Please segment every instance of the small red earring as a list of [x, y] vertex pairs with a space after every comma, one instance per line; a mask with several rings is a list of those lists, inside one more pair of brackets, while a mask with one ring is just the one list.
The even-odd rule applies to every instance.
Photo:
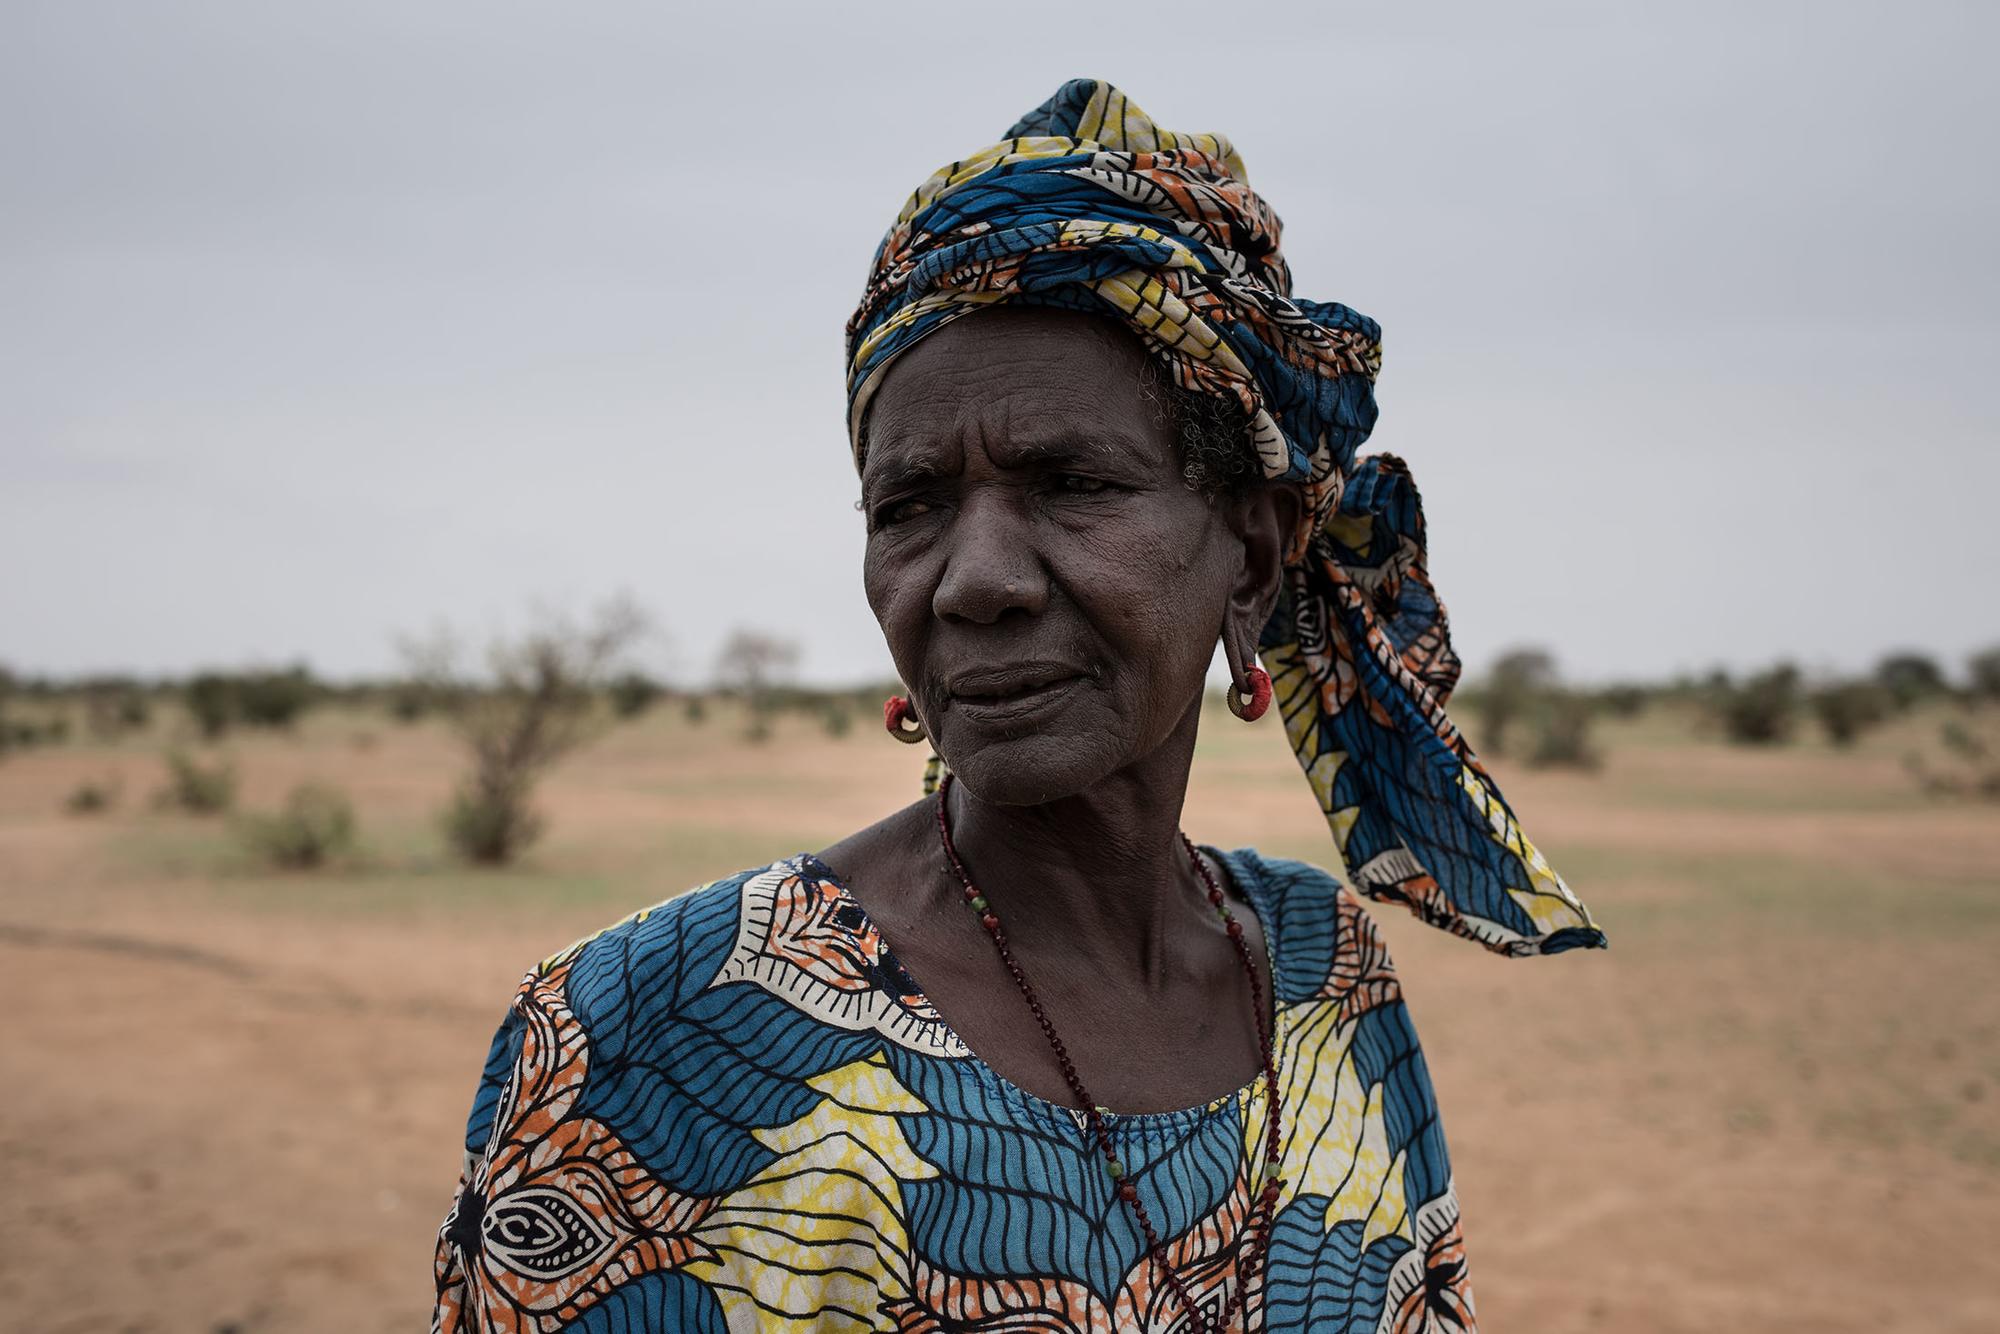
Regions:
[[898, 740], [908, 744], [916, 744], [927, 739], [926, 731], [915, 713], [912, 703], [907, 697], [892, 696], [884, 704], [884, 728]]
[[1233, 684], [1226, 693], [1227, 706], [1235, 716], [1247, 722], [1254, 722], [1265, 713], [1272, 699], [1273, 687], [1269, 674], [1260, 666], [1252, 665], [1246, 671], [1246, 688], [1239, 688]]

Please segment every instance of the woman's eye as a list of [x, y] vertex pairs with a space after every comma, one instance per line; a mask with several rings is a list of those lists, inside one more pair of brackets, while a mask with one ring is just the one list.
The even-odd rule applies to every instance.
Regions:
[[932, 508], [931, 503], [922, 499], [910, 498], [886, 504], [877, 513], [876, 519], [878, 526], [889, 525], [928, 513]]

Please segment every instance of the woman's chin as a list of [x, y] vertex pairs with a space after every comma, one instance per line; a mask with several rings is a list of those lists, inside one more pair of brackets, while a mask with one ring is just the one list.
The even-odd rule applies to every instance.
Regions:
[[976, 798], [993, 805], [1020, 806], [1040, 805], [1082, 793], [1120, 768], [1123, 757], [1101, 731], [1055, 729], [993, 734], [982, 728], [956, 728], [941, 740], [940, 752], [959, 782]]

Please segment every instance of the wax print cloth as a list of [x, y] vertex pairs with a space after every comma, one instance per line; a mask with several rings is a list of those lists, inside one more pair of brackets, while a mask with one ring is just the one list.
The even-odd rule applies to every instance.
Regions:
[[[1011, 127], [999, 142], [938, 170], [911, 196], [882, 242], [847, 333], [849, 425], [857, 466], [865, 465], [867, 407], [899, 354], [945, 323], [1002, 302], [1071, 308], [1123, 321], [1184, 389], [1236, 398], [1251, 420], [1245, 442], [1267, 479], [1299, 485], [1306, 500], [1280, 602], [1259, 643], [1291, 745], [1322, 809], [1350, 882], [1369, 897], [1403, 903], [1433, 924], [1513, 957], [1604, 945], [1604, 933], [1526, 835], [1498, 788], [1444, 710], [1461, 668], [1429, 573], [1422, 506], [1407, 465], [1387, 453], [1356, 457], [1377, 421], [1374, 382], [1382, 361], [1379, 325], [1348, 307], [1294, 296], [1277, 215], [1249, 185], [1243, 162], [1224, 136], [1165, 131], [1111, 84], [1075, 79]], [[1327, 123], [1326, 172], [1338, 173], [1351, 110], [1323, 98], [1300, 97], [1297, 114]]]
[[[1150, 1258], [1076, 1112], [1026, 1093], [969, 1052], [893, 953], [850, 890], [816, 859], [802, 855], [671, 899], [545, 961], [529, 973], [494, 1041], [469, 1119], [463, 1180], [438, 1239], [434, 1330], [450, 1334], [636, 1334], [640, 1331], [1170, 1331], [1187, 1317]], [[1408, 1334], [1474, 1328], [1458, 1208], [1430, 1079], [1389, 955], [1359, 899], [1316, 868], [1241, 851], [1215, 854], [1262, 928], [1269, 955], [1285, 1142], [1270, 1255], [1231, 1328]], [[1251, 1204], [1264, 1185], [1262, 1079], [1202, 1107], [1109, 1117], [1116, 1146], [1185, 1283], [1212, 1312], [1230, 1297]]]

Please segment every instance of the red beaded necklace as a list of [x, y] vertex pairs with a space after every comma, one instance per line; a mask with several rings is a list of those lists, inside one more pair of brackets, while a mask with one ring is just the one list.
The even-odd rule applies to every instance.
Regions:
[[1264, 1260], [1276, 1201], [1284, 1183], [1274, 1175], [1281, 1167], [1281, 1120], [1272, 1026], [1266, 1012], [1261, 985], [1240, 924], [1230, 912], [1224, 895], [1192, 843], [1182, 834], [1181, 841], [1233, 945], [1248, 979], [1262, 1057], [1266, 1100], [1266, 1182], [1258, 1197], [1238, 1264], [1238, 1286], [1212, 1323], [1203, 1315], [1178, 1274], [1169, 1265], [1163, 1243], [1113, 1147], [1104, 1119], [1105, 1111], [1090, 1096], [1042, 1004], [1010, 949], [997, 912], [974, 884], [956, 850], [950, 831], [947, 800], [953, 779], [947, 771], [937, 793], [937, 820], [944, 855], [962, 884], [964, 899], [979, 917], [998, 954], [1050, 1046], [1065, 1079], [1087, 1120], [1089, 1133], [1103, 1155], [1107, 1172], [1145, 1239], [1148, 1253], [1200, 1331], [1224, 1331]]

